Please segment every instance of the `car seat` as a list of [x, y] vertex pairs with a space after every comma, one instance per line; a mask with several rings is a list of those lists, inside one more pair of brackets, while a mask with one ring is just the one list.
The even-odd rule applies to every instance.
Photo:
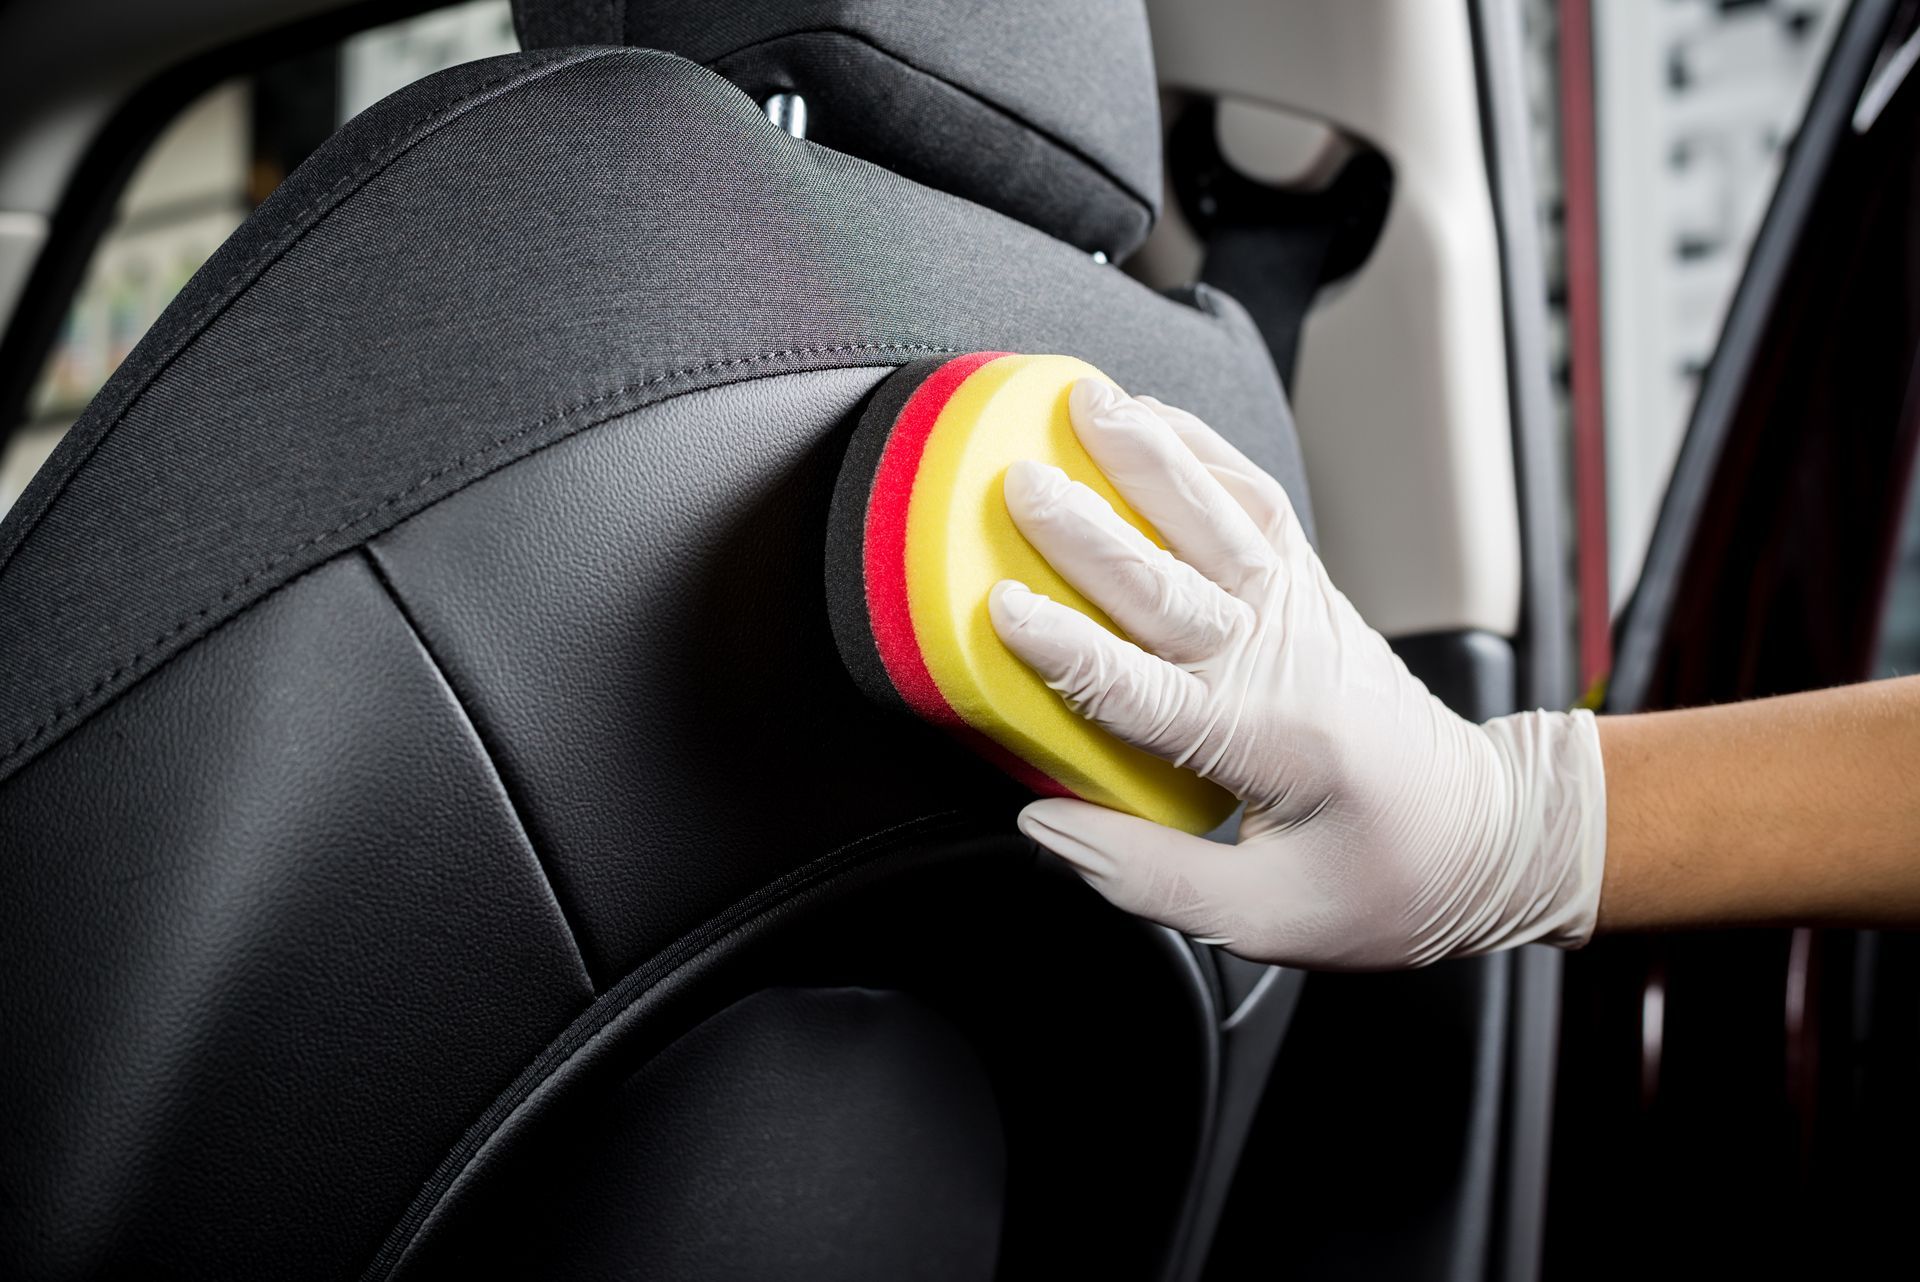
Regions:
[[838, 459], [867, 394], [895, 366], [932, 352], [1065, 351], [1205, 417], [1283, 482], [1310, 520], [1289, 414], [1260, 336], [1234, 302], [1205, 287], [1162, 297], [1110, 266], [1145, 236], [1161, 193], [1155, 87], [1140, 7], [1111, 0], [774, 0], [722, 5], [527, 3], [523, 52], [430, 76], [353, 119], [281, 185], [191, 281], [88, 409], [0, 529], [0, 1269], [7, 1277], [392, 1278], [446, 1275], [917, 1278], [1192, 1276], [1298, 977], [1244, 964], [1118, 914], [1014, 832], [1019, 791], [939, 733], [864, 702], [835, 656], [823, 596], [823, 532]]

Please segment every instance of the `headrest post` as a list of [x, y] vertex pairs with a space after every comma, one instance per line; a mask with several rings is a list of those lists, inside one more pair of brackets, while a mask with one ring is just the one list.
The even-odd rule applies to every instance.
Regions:
[[808, 121], [808, 109], [806, 99], [795, 93], [782, 92], [771, 95], [764, 102], [764, 109], [771, 123], [798, 140], [807, 137]]

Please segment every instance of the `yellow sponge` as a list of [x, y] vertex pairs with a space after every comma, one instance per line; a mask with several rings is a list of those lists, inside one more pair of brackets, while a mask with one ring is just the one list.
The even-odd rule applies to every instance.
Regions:
[[972, 730], [1015, 759], [1009, 769], [1041, 792], [1071, 794], [1195, 833], [1210, 830], [1227, 817], [1236, 803], [1230, 794], [1189, 772], [1120, 742], [1081, 718], [1003, 645], [986, 612], [989, 589], [1002, 578], [1016, 579], [1116, 630], [1106, 616], [1064, 582], [1024, 539], [1006, 511], [1002, 485], [1009, 464], [1027, 458], [1054, 465], [1101, 494], [1124, 519], [1158, 542], [1158, 535], [1118, 495], [1078, 442], [1067, 414], [1068, 389], [1081, 377], [1104, 377], [1086, 362], [1063, 356], [977, 354], [905, 372], [916, 384], [911, 392], [879, 395], [860, 433], [886, 433], [883, 441], [855, 439], [836, 501], [836, 526], [858, 517], [863, 590], [835, 593], [839, 602], [858, 602], [860, 627], [836, 616], [836, 630], [855, 676], [883, 671], [893, 694], [927, 719]]

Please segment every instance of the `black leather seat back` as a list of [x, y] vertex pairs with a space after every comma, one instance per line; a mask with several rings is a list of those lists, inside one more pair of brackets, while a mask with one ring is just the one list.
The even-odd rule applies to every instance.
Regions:
[[[911, 354], [990, 348], [1070, 352], [1208, 417], [1303, 496], [1285, 406], [1258, 337], [1230, 301], [1160, 298], [1042, 230], [774, 130], [751, 99], [710, 71], [659, 52], [595, 49], [521, 54], [431, 77], [357, 118], [291, 177], [180, 295], [0, 527], [0, 1260], [9, 1276], [379, 1277], [477, 1250], [518, 1195], [562, 1238], [671, 1264], [688, 1240], [623, 1224], [762, 1224], [742, 1252], [804, 1250], [817, 1208], [874, 1193], [835, 1238], [839, 1273], [884, 1277], [916, 1240], [952, 1243], [959, 1276], [1038, 1269], [1061, 1245], [1037, 1211], [1059, 1187], [1136, 1190], [1119, 1246], [1141, 1270], [1176, 1248], [1184, 1187], [1205, 1143], [1211, 1026], [1192, 955], [1056, 879], [1011, 832], [1012, 788], [938, 735], [864, 704], [834, 659], [820, 583], [825, 510], [848, 425], [874, 382]], [[1167, 1117], [1097, 1143], [1099, 1106], [1129, 1094], [1116, 1076], [1074, 1108], [1045, 1108], [1046, 1091], [1131, 1072], [1167, 1097]], [[728, 1148], [726, 1133], [772, 1139], [706, 1094], [765, 1090], [760, 1106], [793, 1122], [786, 1172]], [[735, 1184], [746, 1167], [765, 1175], [724, 1212], [673, 1182], [677, 1170]], [[590, 1169], [603, 1200], [550, 1196]], [[885, 1133], [845, 1129], [857, 1094]], [[923, 1240], [886, 1208], [928, 1206]]]
[[891, 1278], [979, 1279], [993, 1276], [1006, 1194], [1006, 1148], [1000, 1112], [977, 1053], [950, 1023], [904, 992], [844, 988], [761, 990], [714, 1015], [569, 1117], [544, 1129], [539, 1152], [522, 1156], [519, 1178], [419, 1252], [413, 1271], [423, 1276], [468, 1276], [493, 1270], [521, 1276], [620, 1276], [642, 1261], [651, 1276], [690, 1280], [862, 1275]]

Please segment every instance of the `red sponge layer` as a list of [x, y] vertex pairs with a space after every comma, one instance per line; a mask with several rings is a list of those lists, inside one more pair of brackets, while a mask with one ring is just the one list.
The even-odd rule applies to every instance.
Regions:
[[879, 657], [894, 688], [914, 712], [931, 722], [956, 729], [968, 728], [938, 688], [926, 664], [911, 619], [904, 548], [912, 489], [927, 441], [947, 401], [977, 369], [1006, 353], [986, 352], [960, 356], [941, 364], [915, 388], [891, 423], [866, 501], [862, 561], [868, 621]]
[[965, 722], [947, 700], [930, 673], [912, 624], [904, 553], [908, 512], [922, 453], [943, 408], [971, 374], [1007, 353], [981, 352], [952, 358], [916, 361], [900, 368], [876, 389], [848, 446], [832, 506], [828, 531], [827, 584], [831, 623], [844, 662], [863, 691], [879, 702], [900, 706], [956, 736], [969, 748], [1036, 793], [1048, 796], [1075, 796], [1072, 791]]

